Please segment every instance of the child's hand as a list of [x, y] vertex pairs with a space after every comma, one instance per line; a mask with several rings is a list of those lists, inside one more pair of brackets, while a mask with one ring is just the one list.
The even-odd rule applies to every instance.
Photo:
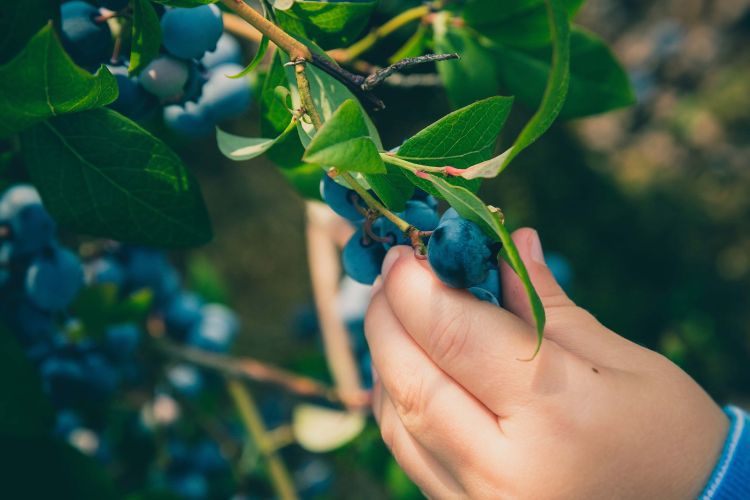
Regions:
[[396, 459], [427, 496], [435, 498], [637, 498], [695, 498], [700, 492], [720, 454], [728, 423], [722, 411], [688, 375], [660, 355], [630, 342], [601, 325], [591, 314], [573, 304], [555, 281], [545, 263], [536, 231], [523, 228], [512, 235], [546, 308], [547, 322], [542, 350], [532, 362], [521, 361], [533, 353], [536, 337], [527, 299], [516, 276], [506, 266], [502, 271], [504, 309], [479, 301], [465, 291], [448, 289], [435, 277], [425, 262], [415, 259], [411, 248], [397, 247], [388, 254], [365, 322], [377, 378], [373, 406], [383, 437]]

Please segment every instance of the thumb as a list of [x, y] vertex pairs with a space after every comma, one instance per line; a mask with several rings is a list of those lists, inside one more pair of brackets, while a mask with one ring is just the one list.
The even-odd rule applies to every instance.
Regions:
[[[537, 232], [529, 228], [523, 228], [514, 232], [512, 236], [527, 270], [532, 283], [544, 306], [546, 316], [545, 335], [547, 339], [553, 340], [567, 349], [583, 355], [601, 357], [602, 350], [612, 346], [611, 337], [618, 337], [603, 326], [589, 313], [575, 304], [558, 283], [545, 261], [543, 249]], [[501, 275], [503, 302], [503, 307], [533, 326], [535, 324], [527, 294], [519, 278], [506, 262], [501, 264]], [[604, 330], [608, 335], [601, 335]]]

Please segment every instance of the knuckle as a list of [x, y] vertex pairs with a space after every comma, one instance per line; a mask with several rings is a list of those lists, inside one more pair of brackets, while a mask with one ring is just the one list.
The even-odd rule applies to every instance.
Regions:
[[430, 332], [427, 348], [430, 355], [438, 364], [450, 364], [464, 354], [469, 337], [469, 323], [464, 311], [455, 311], [449, 314], [437, 314], [430, 329]]
[[415, 434], [419, 433], [423, 428], [425, 412], [426, 406], [428, 402], [425, 391], [425, 383], [422, 377], [417, 376], [401, 384], [393, 401], [397, 413], [403, 425], [410, 433]]

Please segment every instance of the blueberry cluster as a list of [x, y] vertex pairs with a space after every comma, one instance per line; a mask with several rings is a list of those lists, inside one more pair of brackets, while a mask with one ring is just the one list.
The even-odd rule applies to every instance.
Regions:
[[[478, 298], [496, 305], [500, 305], [500, 288], [497, 256], [499, 248], [495, 242], [485, 234], [477, 224], [460, 216], [454, 209], [450, 207], [440, 218], [437, 201], [431, 196], [417, 189], [415, 196], [407, 202], [405, 210], [397, 215], [424, 234], [428, 242], [427, 251], [429, 263], [438, 277], [450, 287], [466, 289]], [[394, 223], [383, 217], [369, 220], [365, 202], [355, 191], [339, 184], [326, 175], [321, 183], [321, 196], [333, 211], [359, 227], [342, 252], [343, 267], [347, 275], [359, 283], [371, 285], [380, 273], [385, 254], [393, 245], [413, 245], [410, 236], [402, 232]]]
[[[113, 294], [123, 303], [135, 296], [151, 296], [151, 304], [146, 312], [150, 322], [163, 325], [163, 334], [175, 341], [212, 352], [223, 353], [229, 350], [240, 329], [238, 317], [224, 305], [205, 302], [200, 296], [182, 288], [180, 277], [163, 252], [147, 248], [107, 243], [84, 261], [77, 254], [63, 247], [56, 238], [55, 224], [46, 211], [35, 187], [21, 183], [5, 191], [0, 198], [0, 320], [17, 338], [40, 374], [44, 389], [57, 411], [55, 433], [84, 452], [106, 462], [114, 459], [108, 441], [108, 422], [100, 416], [116, 394], [151, 394], [139, 424], [143, 431], [174, 421], [180, 408], [170, 394], [190, 399], [204, 395], [203, 388], [213, 381], [211, 375], [192, 365], [176, 363], [165, 367], [164, 381], [154, 384], [151, 366], [143, 361], [150, 351], [140, 319], [125, 318], [122, 322], [107, 322], [100, 333], [89, 329], [86, 317], [76, 315], [83, 307], [79, 302], [82, 290]], [[227, 469], [226, 461], [211, 442], [188, 447], [175, 437], [170, 463], [164, 475], [165, 484], [185, 498], [206, 498], [209, 478], [218, 468]]]
[[156, 4], [157, 12], [161, 17], [162, 53], [136, 75], [129, 75], [129, 61], [118, 54], [108, 20], [112, 13], [121, 12], [128, 7], [128, 2], [121, 0], [100, 0], [101, 8], [80, 0], [63, 3], [61, 10], [61, 36], [65, 49], [77, 64], [92, 71], [104, 63], [117, 80], [119, 97], [109, 107], [134, 120], [141, 121], [152, 117], [158, 110], [162, 111], [165, 125], [175, 133], [191, 136], [207, 135], [213, 132], [216, 124], [226, 119], [238, 116], [247, 110], [251, 102], [251, 89], [246, 78], [231, 79], [227, 77], [241, 72], [242, 53], [239, 41], [224, 32], [221, 12], [216, 5], [203, 5], [192, 8], [165, 8]]

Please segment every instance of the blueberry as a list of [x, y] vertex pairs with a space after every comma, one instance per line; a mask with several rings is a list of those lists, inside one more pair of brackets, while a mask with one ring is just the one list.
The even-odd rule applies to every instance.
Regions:
[[384, 259], [386, 251], [382, 244], [374, 241], [363, 233], [362, 230], [358, 230], [345, 246], [342, 255], [343, 267], [347, 275], [356, 281], [363, 284], [371, 285], [380, 273], [382, 263]]
[[356, 222], [362, 221], [364, 217], [355, 206], [366, 207], [365, 203], [362, 199], [356, 192], [337, 183], [333, 179], [326, 175], [321, 179], [320, 190], [321, 196], [331, 209], [339, 215], [351, 221]]
[[168, 10], [161, 18], [162, 42], [167, 51], [178, 58], [184, 59], [201, 58], [205, 52], [214, 50], [223, 31], [223, 22], [221, 12], [215, 5], [203, 5], [198, 7], [188, 8], [176, 8]]
[[[418, 229], [424, 231], [432, 231], [438, 226], [439, 218], [437, 212], [426, 203], [422, 201], [412, 200], [406, 202], [406, 209], [398, 215], [407, 222]], [[382, 218], [378, 220], [377, 229], [379, 236], [389, 241], [384, 243], [385, 248], [389, 250], [392, 246], [399, 245], [410, 245], [411, 241], [394, 223], [387, 219]]]
[[223, 120], [240, 116], [250, 107], [252, 95], [249, 81], [245, 78], [232, 79], [226, 76], [236, 74], [243, 70], [242, 66], [231, 64], [223, 64], [213, 68], [208, 80], [203, 87], [202, 93], [198, 101], [198, 105], [204, 108], [212, 118], [215, 124]]
[[61, 8], [61, 37], [63, 45], [68, 53], [75, 62], [84, 67], [91, 69], [108, 60], [111, 55], [113, 42], [110, 30], [106, 21], [99, 22], [95, 20], [99, 15], [99, 11], [95, 6], [83, 1], [72, 1], [63, 4]]
[[483, 282], [487, 277], [492, 265], [491, 241], [477, 224], [452, 214], [444, 214], [438, 227], [432, 235], [428, 244], [428, 258], [433, 269], [440, 279], [450, 287], [459, 288], [470, 288]]
[[202, 373], [194, 366], [185, 364], [179, 364], [171, 367], [166, 371], [167, 378], [174, 389], [179, 393], [187, 397], [195, 397], [202, 391], [204, 384]]
[[141, 86], [147, 91], [161, 99], [176, 99], [182, 96], [186, 84], [189, 76], [189, 68], [186, 62], [167, 56], [163, 56], [154, 60], [143, 69], [139, 76]]
[[49, 311], [59, 311], [64, 309], [74, 300], [84, 283], [82, 267], [78, 256], [63, 248], [55, 247], [50, 252], [39, 256], [33, 260], [26, 274], [25, 281], [25, 289], [30, 300], [39, 308]]
[[181, 498], [188, 500], [200, 500], [208, 498], [209, 488], [209, 484], [205, 476], [196, 472], [184, 472], [176, 474], [170, 474], [168, 480], [169, 486], [172, 492], [176, 494]]
[[109, 360], [99, 352], [91, 351], [83, 354], [82, 364], [82, 368], [85, 374], [87, 382], [87, 395], [95, 399], [111, 396], [115, 391], [119, 382], [119, 377], [115, 368]]
[[11, 245], [7, 247], [8, 257], [27, 256], [39, 252], [53, 242], [56, 227], [54, 222], [42, 205], [38, 192], [33, 186], [25, 184], [19, 184], [6, 191], [0, 200], [0, 223], [6, 224], [10, 231]]
[[109, 107], [127, 117], [137, 121], [143, 120], [149, 117], [154, 110], [158, 107], [158, 100], [141, 86], [137, 77], [130, 76], [128, 70], [126, 63], [125, 65], [107, 65], [107, 67], [114, 76], [117, 83], [119, 92], [118, 97]]
[[218, 41], [215, 50], [205, 54], [201, 60], [202, 64], [207, 68], [210, 69], [223, 64], [228, 64], [241, 65], [243, 61], [242, 49], [238, 40], [233, 36], [227, 33], [223, 33]]
[[136, 323], [124, 323], [123, 324], [113, 325], [107, 328], [105, 333], [107, 349], [114, 359], [125, 360], [133, 355], [136, 351], [142, 334], [141, 329]]
[[126, 247], [125, 252], [125, 271], [127, 278], [127, 288], [132, 291], [143, 289], [149, 289], [154, 295], [155, 301], [159, 304], [166, 304], [179, 290], [179, 277], [176, 271], [169, 263], [164, 253], [158, 250], [142, 247]]
[[108, 284], [115, 285], [118, 289], [124, 286], [126, 277], [123, 269], [120, 263], [113, 258], [108, 256], [104, 256], [96, 259], [85, 264], [84, 269], [84, 273], [86, 278], [86, 282], [90, 284]]
[[202, 307], [201, 312], [201, 320], [193, 326], [188, 334], [187, 343], [192, 346], [201, 349], [214, 352], [227, 352], [239, 331], [239, 321], [235, 314], [227, 307], [219, 304], [207, 304]]
[[79, 360], [68, 356], [52, 355], [41, 362], [40, 370], [45, 390], [55, 405], [63, 406], [80, 401], [81, 397], [86, 389], [87, 382], [86, 378], [86, 374]]
[[422, 201], [424, 202], [433, 209], [437, 210], [438, 206], [438, 202], [436, 198], [424, 191], [420, 189], [416, 189], [412, 198], [413, 200]]
[[198, 102], [198, 101], [202, 94], [204, 85], [209, 79], [209, 74], [203, 65], [195, 60], [188, 61], [188, 79], [185, 85], [184, 93], [180, 102], [182, 103], [191, 102]]
[[192, 137], [198, 137], [207, 136], [215, 133], [215, 124], [206, 107], [192, 102], [187, 102], [184, 106], [180, 105], [172, 105], [164, 107], [163, 116], [165, 126], [176, 134]]
[[164, 321], [169, 335], [177, 339], [183, 339], [192, 328], [195, 325], [201, 321], [203, 301], [195, 294], [188, 292], [182, 292], [173, 298], [164, 311]]

